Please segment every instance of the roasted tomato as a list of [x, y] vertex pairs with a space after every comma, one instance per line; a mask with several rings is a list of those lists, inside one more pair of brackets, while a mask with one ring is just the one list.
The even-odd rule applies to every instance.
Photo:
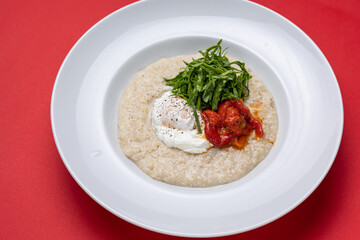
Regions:
[[235, 145], [239, 145], [238, 138], [242, 136], [248, 136], [252, 130], [255, 130], [256, 135], [261, 138], [265, 135], [264, 134], [261, 123], [259, 120], [251, 116], [250, 109], [245, 105], [241, 99], [237, 99], [236, 101], [230, 100], [226, 100], [221, 103], [218, 108], [218, 111], [216, 112], [210, 110], [206, 110], [202, 112], [201, 116], [205, 123], [205, 136], [213, 145], [218, 146], [224, 146], [234, 141]]

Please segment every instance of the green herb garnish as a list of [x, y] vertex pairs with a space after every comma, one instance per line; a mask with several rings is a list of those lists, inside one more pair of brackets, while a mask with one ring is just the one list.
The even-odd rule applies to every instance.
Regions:
[[201, 134], [201, 129], [198, 115], [196, 110], [210, 109], [216, 111], [220, 102], [229, 99], [243, 99], [249, 96], [248, 80], [252, 77], [245, 68], [245, 63], [238, 61], [230, 62], [226, 56], [220, 45], [222, 41], [221, 39], [217, 44], [208, 48], [205, 52], [199, 51], [202, 56], [201, 58], [195, 59], [190, 63], [184, 62], [186, 65], [185, 69], [179, 73], [176, 77], [169, 79], [164, 79], [167, 83], [167, 85], [173, 87], [172, 91], [173, 95], [184, 98], [193, 109], [198, 131]]

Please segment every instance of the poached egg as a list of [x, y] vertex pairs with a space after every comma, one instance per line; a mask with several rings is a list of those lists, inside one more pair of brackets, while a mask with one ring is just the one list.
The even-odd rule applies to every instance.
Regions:
[[[196, 154], [205, 152], [212, 146], [203, 134], [199, 134], [197, 131], [195, 119], [192, 107], [186, 104], [186, 100], [172, 95], [171, 91], [167, 91], [160, 97], [154, 101], [154, 103], [151, 115], [152, 119], [152, 124], [158, 138], [164, 142], [168, 147], [172, 147], [180, 149], [186, 152]], [[203, 127], [204, 124], [200, 116], [200, 112], [198, 110], [199, 121]]]

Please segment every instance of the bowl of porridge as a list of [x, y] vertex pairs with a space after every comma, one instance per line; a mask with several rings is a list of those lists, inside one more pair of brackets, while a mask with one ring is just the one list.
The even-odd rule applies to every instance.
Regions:
[[[54, 138], [63, 162], [75, 180], [86, 193], [106, 209], [122, 219], [150, 230], [171, 235], [193, 237], [211, 237], [229, 235], [254, 229], [275, 220], [295, 208], [315, 190], [330, 169], [340, 143], [343, 124], [343, 112], [341, 94], [335, 77], [327, 60], [311, 39], [289, 21], [268, 9], [250, 2], [234, 0], [218, 1], [213, 0], [183, 1], [159, 0], [155, 1], [140, 1], [113, 13], [95, 25], [77, 42], [63, 62], [54, 85], [51, 104], [51, 120]], [[221, 40], [222, 53], [217, 55], [210, 50]]]
[[[262, 81], [248, 68], [245, 73], [249, 72], [251, 77], [248, 84], [248, 95], [245, 99], [244, 105], [249, 107], [250, 112], [257, 112], [257, 117], [261, 119], [264, 136], [260, 137], [246, 130], [246, 123], [252, 120], [241, 121], [240, 117], [232, 123], [217, 128], [220, 137], [225, 138], [225, 134], [232, 134], [238, 130], [239, 139], [234, 137], [228, 143], [221, 146], [217, 146], [210, 143], [204, 133], [197, 136], [196, 126], [191, 106], [187, 104], [185, 99], [171, 94], [172, 87], [167, 86], [165, 79], [175, 77], [189, 62], [193, 61], [193, 65], [198, 65], [205, 59], [200, 55], [178, 56], [159, 60], [137, 73], [126, 88], [122, 99], [119, 104], [118, 121], [118, 136], [119, 142], [125, 155], [136, 163], [139, 168], [152, 178], [166, 183], [188, 187], [209, 187], [228, 183], [239, 179], [250, 171], [267, 156], [276, 140], [278, 128], [278, 121], [275, 103], [271, 94]], [[222, 68], [231, 62], [236, 63], [235, 58], [218, 64], [219, 74], [214, 69], [208, 70], [208, 63], [215, 62], [215, 57], [228, 59], [225, 55], [217, 55], [213, 58], [208, 57], [198, 73], [209, 86], [212, 96], [223, 80], [211, 82], [215, 78], [227, 71]], [[201, 91], [198, 98], [207, 97], [205, 93], [206, 83], [200, 83]], [[238, 84], [243, 80], [237, 79], [234, 74], [234, 79], [228, 80], [228, 86]], [[186, 86], [186, 93], [188, 88], [196, 88], [195, 84], [196, 80], [185, 79], [184, 82], [189, 81], [191, 86]], [[195, 75], [193, 68], [189, 67], [183, 71], [190, 71], [191, 78], [196, 79], [200, 76]], [[224, 116], [232, 111], [238, 111], [235, 107], [225, 109]], [[234, 147], [234, 142], [242, 141], [244, 146]], [[225, 99], [217, 105], [227, 104]], [[220, 134], [230, 128], [229, 133]], [[244, 125], [242, 129], [237, 128], [242, 124]], [[205, 127], [202, 122], [202, 133]], [[227, 50], [231, 53], [231, 49]]]

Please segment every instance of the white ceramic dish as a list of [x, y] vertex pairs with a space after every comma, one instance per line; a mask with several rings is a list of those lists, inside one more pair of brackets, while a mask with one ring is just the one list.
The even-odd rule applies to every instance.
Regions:
[[[116, 215], [139, 226], [155, 231], [173, 235], [199, 237], [222, 236], [250, 230], [275, 220], [300, 204], [320, 183], [330, 168], [335, 157], [341, 140], [343, 124], [343, 109], [341, 96], [337, 82], [329, 63], [314, 43], [302, 31], [287, 20], [274, 12], [251, 2], [235, 0], [220, 1], [216, 0], [152, 0], [138, 2], [113, 13], [92, 27], [76, 44], [66, 58], [58, 74], [54, 87], [51, 105], [51, 118], [54, 136], [58, 149], [67, 168], [79, 185], [97, 202]], [[278, 111], [280, 126], [277, 140], [269, 156], [249, 174], [238, 181], [217, 187], [205, 188], [188, 188], [173, 186], [150, 179], [124, 156], [117, 141], [117, 108], [122, 92], [135, 73], [160, 58], [194, 53], [216, 43], [222, 37], [224, 46], [229, 47], [229, 55], [246, 62], [265, 83], [274, 96]]]

